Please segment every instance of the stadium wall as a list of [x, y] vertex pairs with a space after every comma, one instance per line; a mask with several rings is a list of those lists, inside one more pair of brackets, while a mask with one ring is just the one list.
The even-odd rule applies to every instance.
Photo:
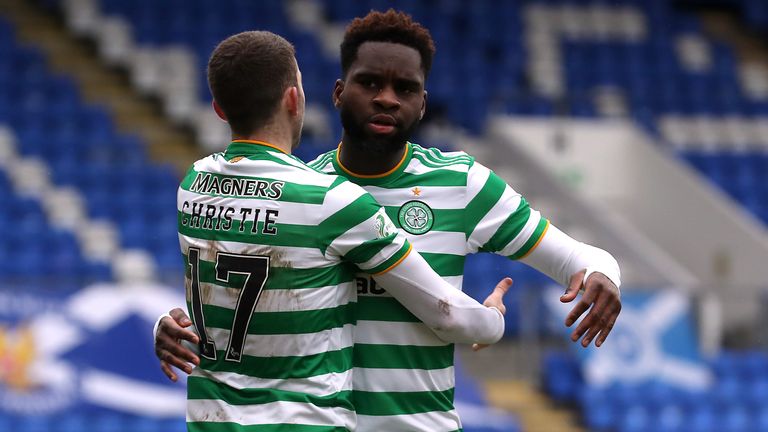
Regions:
[[630, 123], [614, 120], [585, 121], [518, 118], [498, 118], [491, 123], [491, 134], [497, 139], [554, 175], [581, 199], [596, 204], [601, 211], [611, 213], [614, 220], [626, 221], [629, 227], [636, 229], [652, 247], [637, 246], [649, 251], [656, 250], [656, 271], [666, 272], [674, 284], [698, 293], [713, 292], [722, 300], [725, 326], [732, 326], [756, 319], [760, 305], [754, 298], [765, 288], [768, 275], [768, 233], [764, 226], [735, 202], [705, 181], [686, 165], [667, 152], [649, 136]]

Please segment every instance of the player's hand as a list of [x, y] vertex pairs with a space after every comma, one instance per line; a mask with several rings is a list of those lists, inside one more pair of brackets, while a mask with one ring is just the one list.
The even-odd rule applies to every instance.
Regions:
[[568, 328], [574, 323], [588, 310], [590, 311], [584, 318], [571, 335], [572, 342], [576, 342], [583, 336], [581, 343], [582, 347], [587, 347], [594, 338], [596, 347], [601, 346], [611, 331], [621, 310], [620, 292], [617, 286], [604, 274], [597, 272], [590, 274], [588, 279], [584, 282], [585, 269], [572, 275], [569, 285], [564, 295], [560, 296], [560, 301], [564, 303], [571, 302], [577, 298], [579, 291], [583, 288], [584, 292], [581, 298], [566, 317], [565, 323]]
[[[505, 306], [503, 302], [503, 298], [513, 284], [513, 280], [508, 277], [504, 277], [495, 287], [491, 294], [487, 297], [483, 303], [484, 306], [489, 307], [495, 307], [504, 315], [506, 311]], [[488, 344], [473, 344], [472, 347], [473, 351], [478, 351], [489, 346]]]
[[156, 356], [160, 359], [160, 365], [163, 372], [170, 380], [176, 382], [178, 378], [170, 366], [174, 366], [188, 374], [192, 373], [192, 368], [189, 363], [199, 365], [199, 357], [193, 352], [181, 344], [181, 340], [185, 340], [197, 345], [199, 341], [199, 337], [193, 332], [185, 328], [192, 326], [192, 322], [182, 309], [176, 308], [169, 312], [172, 318], [166, 317], [162, 318], [159, 324], [154, 343]]

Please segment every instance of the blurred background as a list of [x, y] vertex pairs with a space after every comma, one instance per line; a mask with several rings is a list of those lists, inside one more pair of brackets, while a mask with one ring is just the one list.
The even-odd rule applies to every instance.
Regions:
[[496, 256], [471, 256], [466, 263], [465, 291], [481, 300], [502, 275], [516, 280], [508, 297], [507, 332], [503, 342], [480, 353], [457, 348], [457, 403], [467, 431], [558, 432], [768, 432], [768, 339], [764, 331], [768, 291], [768, 3], [763, 0], [479, 0], [0, 0], [0, 191], [3, 196], [0, 238], [0, 431], [141, 432], [184, 431], [185, 384], [165, 381], [152, 352], [151, 327], [157, 315], [183, 303], [183, 269], [176, 232], [176, 187], [190, 162], [227, 146], [227, 127], [212, 113], [205, 75], [206, 60], [218, 41], [241, 30], [266, 29], [281, 34], [296, 46], [307, 98], [305, 133], [297, 155], [306, 161], [336, 146], [342, 133], [330, 94], [339, 72], [338, 48], [345, 25], [354, 17], [391, 7], [406, 11], [430, 30], [438, 49], [429, 81], [427, 113], [415, 143], [469, 153], [497, 172], [557, 226], [578, 239], [610, 250], [622, 265], [624, 311], [604, 348], [585, 350], [570, 343], [563, 322], [568, 309], [557, 301], [562, 289], [533, 270]]

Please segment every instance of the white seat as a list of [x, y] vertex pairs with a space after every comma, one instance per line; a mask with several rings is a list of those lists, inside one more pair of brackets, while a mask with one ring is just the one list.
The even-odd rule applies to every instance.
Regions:
[[112, 267], [115, 278], [118, 282], [127, 284], [149, 282], [155, 280], [156, 269], [154, 260], [148, 253], [143, 250], [135, 249], [129, 249], [117, 253], [112, 259]]

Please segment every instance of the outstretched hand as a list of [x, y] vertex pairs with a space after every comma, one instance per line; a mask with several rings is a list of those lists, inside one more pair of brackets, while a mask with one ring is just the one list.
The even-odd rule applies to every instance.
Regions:
[[[494, 307], [500, 311], [504, 315], [506, 311], [505, 306], [503, 302], [503, 298], [513, 284], [513, 280], [508, 277], [504, 277], [495, 287], [491, 294], [487, 297], [483, 303], [484, 306], [489, 307]], [[488, 344], [473, 344], [472, 347], [473, 351], [478, 351], [489, 346]]]
[[574, 301], [583, 287], [584, 292], [581, 298], [572, 309], [566, 318], [565, 325], [570, 328], [588, 309], [589, 312], [580, 323], [571, 335], [571, 341], [576, 342], [584, 336], [580, 344], [586, 348], [596, 336], [595, 346], [600, 347], [610, 333], [621, 310], [620, 292], [617, 286], [604, 274], [597, 272], [591, 273], [585, 282], [586, 269], [572, 275], [569, 285], [565, 293], [560, 298], [560, 302], [567, 303]]
[[163, 372], [170, 380], [176, 382], [178, 378], [170, 366], [174, 366], [188, 374], [192, 373], [192, 367], [189, 363], [199, 366], [200, 360], [196, 354], [181, 343], [182, 339], [188, 341], [194, 344], [198, 344], [199, 338], [197, 334], [185, 328], [192, 326], [192, 322], [183, 310], [179, 308], [175, 308], [169, 312], [172, 318], [166, 317], [162, 318], [158, 326], [157, 333], [154, 340], [156, 356], [160, 359], [160, 365]]

